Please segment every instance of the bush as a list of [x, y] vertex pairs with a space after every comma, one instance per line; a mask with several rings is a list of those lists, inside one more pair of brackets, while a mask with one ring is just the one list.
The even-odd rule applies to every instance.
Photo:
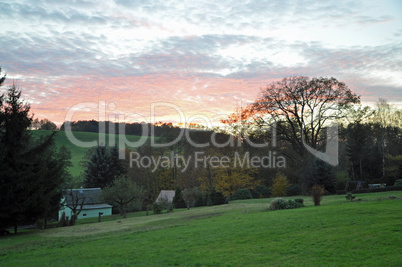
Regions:
[[317, 184], [313, 186], [311, 190], [312, 195], [314, 204], [315, 206], [319, 206], [322, 198], [323, 193], [324, 195], [325, 189], [324, 191], [324, 186], [318, 185]]
[[280, 209], [278, 208], [280, 203], [283, 202], [284, 202], [286, 201], [282, 198], [278, 198], [274, 199], [272, 202], [271, 200], [270, 206], [270, 210], [275, 210]]
[[184, 199], [188, 209], [191, 207], [195, 206], [195, 203], [198, 199], [201, 194], [202, 196], [202, 193], [197, 189], [199, 188], [188, 188], [183, 191], [183, 199]]
[[348, 192], [345, 197], [346, 199], [352, 201], [354, 199], [355, 199], [356, 196], [352, 196], [354, 195], [350, 192]]
[[398, 179], [400, 180], [396, 180], [394, 184], [394, 186], [402, 186], [402, 179]]
[[288, 209], [292, 209], [302, 207], [304, 207], [305, 206], [301, 203], [297, 202], [294, 200], [286, 200], [282, 198], [277, 198], [272, 201], [270, 205], [270, 210], [275, 210]]
[[65, 212], [63, 212], [59, 221], [58, 225], [61, 227], [67, 226], [67, 222], [65, 214]]
[[235, 194], [230, 197], [231, 200], [238, 200], [251, 199], [253, 198], [251, 193], [249, 189], [240, 189], [236, 191]]
[[183, 198], [183, 193], [180, 187], [178, 186], [177, 186], [175, 191], [175, 195], [173, 199], [173, 204], [174, 208], [186, 208], [187, 206], [184, 199]]
[[217, 191], [214, 189], [212, 189], [209, 194], [207, 200], [207, 205], [209, 206], [214, 205], [218, 205], [225, 204], [226, 202], [226, 198], [223, 194], [222, 192]]
[[294, 196], [301, 195], [301, 188], [298, 184], [294, 184], [292, 185], [286, 190], [286, 194], [289, 196]]
[[251, 191], [252, 197], [256, 199], [259, 198], [269, 198], [271, 194], [271, 192], [269, 188], [264, 185], [258, 185], [252, 190]]
[[295, 202], [302, 204], [304, 204], [304, 199], [300, 198], [294, 199]]
[[161, 214], [163, 210], [163, 204], [155, 202], [154, 202], [152, 206], [152, 211], [153, 209], [154, 214]]
[[197, 207], [206, 206], [206, 198], [204, 193], [200, 193], [197, 197], [197, 199], [195, 201], [194, 206]]
[[285, 196], [286, 195], [286, 191], [289, 186], [289, 183], [286, 176], [282, 174], [277, 174], [277, 175], [272, 186], [272, 195], [275, 197], [281, 196]]

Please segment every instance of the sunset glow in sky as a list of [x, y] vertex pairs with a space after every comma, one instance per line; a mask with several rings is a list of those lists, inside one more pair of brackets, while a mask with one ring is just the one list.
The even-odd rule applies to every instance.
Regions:
[[[66, 118], [68, 111], [84, 102], [94, 104], [105, 103], [106, 119], [120, 115], [120, 119], [130, 116], [130, 120], [150, 121], [152, 103], [170, 103], [155, 108], [156, 121], [177, 121], [179, 116], [175, 107], [180, 108], [187, 121], [203, 116], [213, 119], [223, 118], [256, 98], [260, 88], [275, 80], [294, 75], [333, 77], [344, 82], [367, 103], [375, 102], [381, 97], [400, 105], [402, 101], [402, 1], [283, 1], [224, 1], [137, 1], [131, 0], [97, 1], [93, 0], [63, 1], [56, 0], [42, 1], [5, 0], [0, 2], [0, 65], [7, 76], [7, 85], [15, 81], [23, 91], [23, 98], [28, 100], [36, 117], [49, 119], [60, 125]], [[99, 119], [97, 110], [88, 106], [83, 109], [77, 110], [69, 120], [90, 119]]]

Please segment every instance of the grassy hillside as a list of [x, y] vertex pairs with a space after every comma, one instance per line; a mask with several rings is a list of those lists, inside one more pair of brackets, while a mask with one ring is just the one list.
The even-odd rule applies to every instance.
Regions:
[[[315, 207], [310, 199], [305, 197], [306, 207], [292, 210], [268, 211], [270, 199], [263, 199], [233, 202], [227, 205], [180, 210], [159, 215], [146, 216], [142, 213], [130, 214], [129, 218], [123, 219], [117, 216], [105, 217], [103, 223], [90, 223], [91, 219], [81, 220], [77, 226], [43, 230], [29, 231], [16, 236], [0, 237], [0, 263], [4, 266], [32, 265], [37, 266], [96, 266], [100, 265], [131, 266], [262, 266], [402, 266], [402, 199], [402, 191], [388, 192], [357, 195], [362, 201], [347, 202], [343, 196], [324, 196], [321, 206]], [[400, 199], [388, 199], [390, 195], [396, 196]]]
[[[74, 176], [79, 175], [82, 171], [82, 167], [80, 166], [80, 162], [89, 148], [81, 147], [74, 144], [69, 140], [64, 131], [59, 131], [55, 138], [56, 145], [60, 146], [64, 145], [71, 151], [72, 157], [71, 161], [73, 165], [70, 169], [70, 173]], [[73, 132], [75, 138], [80, 141], [84, 142], [99, 141], [99, 133], [81, 132]], [[119, 135], [112, 135], [106, 134], [104, 138], [100, 139], [106, 141], [106, 144], [109, 144], [109, 140], [115, 140], [115, 144], [118, 144]], [[33, 130], [35, 131], [31, 131], [32, 135], [36, 138], [38, 138], [43, 135], [48, 135], [52, 133], [49, 131]], [[138, 141], [141, 137], [140, 136], [126, 135], [125, 138], [130, 142], [134, 142]]]

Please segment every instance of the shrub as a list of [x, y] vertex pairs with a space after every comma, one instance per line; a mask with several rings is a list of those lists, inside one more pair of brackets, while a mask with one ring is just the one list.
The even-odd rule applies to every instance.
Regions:
[[348, 192], [345, 197], [346, 199], [352, 201], [354, 199], [355, 199], [356, 196], [352, 196], [354, 195], [350, 192]]
[[271, 200], [270, 206], [270, 210], [275, 210], [280, 209], [278, 208], [280, 203], [283, 202], [284, 202], [286, 201], [282, 198], [278, 198], [274, 199], [272, 202]]
[[398, 179], [400, 180], [396, 180], [394, 184], [394, 186], [402, 186], [402, 179]]
[[209, 206], [208, 204], [214, 205], [218, 205], [225, 204], [226, 202], [226, 198], [223, 194], [222, 192], [217, 191], [214, 189], [212, 189], [207, 200], [207, 204]]
[[304, 207], [305, 206], [301, 203], [297, 202], [294, 200], [286, 200], [282, 198], [277, 198], [272, 201], [270, 205], [270, 210], [275, 210], [288, 209], [292, 209], [302, 207]]
[[240, 189], [236, 191], [234, 195], [229, 198], [232, 200], [236, 200], [251, 199], [253, 198], [251, 193], [249, 189]]
[[188, 209], [189, 209], [195, 205], [195, 203], [199, 197], [199, 196], [203, 194], [197, 189], [199, 188], [188, 188], [183, 191], [183, 199], [184, 199]]
[[167, 210], [167, 214], [168, 213], [174, 210], [174, 205], [172, 203], [168, 202], [167, 203], [165, 206]]
[[272, 187], [272, 195], [275, 197], [281, 196], [285, 196], [286, 195], [286, 191], [289, 186], [289, 183], [286, 176], [282, 174], [278, 174], [274, 180]]
[[180, 187], [178, 186], [177, 186], [175, 191], [175, 195], [173, 199], [173, 204], [174, 208], [185, 208], [187, 207], [185, 202], [183, 198], [183, 193]]
[[286, 194], [289, 196], [294, 196], [301, 195], [301, 188], [298, 184], [294, 184], [292, 185], [286, 190]]
[[153, 209], [154, 214], [161, 214], [163, 210], [163, 204], [155, 202], [154, 202], [152, 206], [152, 211]]
[[323, 195], [325, 191], [324, 190], [324, 186], [318, 185], [317, 184], [313, 186], [311, 190], [312, 195], [314, 204], [315, 206], [319, 206]]
[[294, 199], [295, 202], [302, 204], [304, 204], [304, 199], [300, 198]]
[[258, 185], [252, 190], [251, 191], [252, 197], [256, 199], [259, 198], [266, 198], [270, 197], [271, 193], [270, 189], [264, 185]]
[[67, 226], [66, 215], [65, 217], [65, 212], [63, 212], [59, 221], [58, 225], [62, 227]]
[[201, 192], [198, 196], [196, 200], [195, 201], [194, 206], [197, 207], [206, 206], [206, 199], [205, 194]]

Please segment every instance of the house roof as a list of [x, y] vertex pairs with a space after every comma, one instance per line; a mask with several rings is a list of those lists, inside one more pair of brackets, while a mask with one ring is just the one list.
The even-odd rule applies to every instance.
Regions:
[[[82, 206], [82, 210], [90, 210], [97, 209], [112, 208], [112, 206], [108, 204], [94, 204], [92, 205], [84, 205]], [[79, 207], [78, 205], [78, 209], [81, 209], [80, 205]]]
[[72, 205], [73, 201], [79, 205], [83, 204], [85, 205], [89, 205], [104, 204], [104, 202], [101, 189], [99, 188], [84, 188], [86, 189], [80, 188], [82, 189], [67, 189], [65, 193], [65, 201], [67, 205]]
[[172, 203], [173, 201], [173, 199], [175, 195], [175, 191], [173, 190], [161, 190], [161, 191], [155, 202], [161, 202], [165, 199], [167, 199], [168, 202]]

